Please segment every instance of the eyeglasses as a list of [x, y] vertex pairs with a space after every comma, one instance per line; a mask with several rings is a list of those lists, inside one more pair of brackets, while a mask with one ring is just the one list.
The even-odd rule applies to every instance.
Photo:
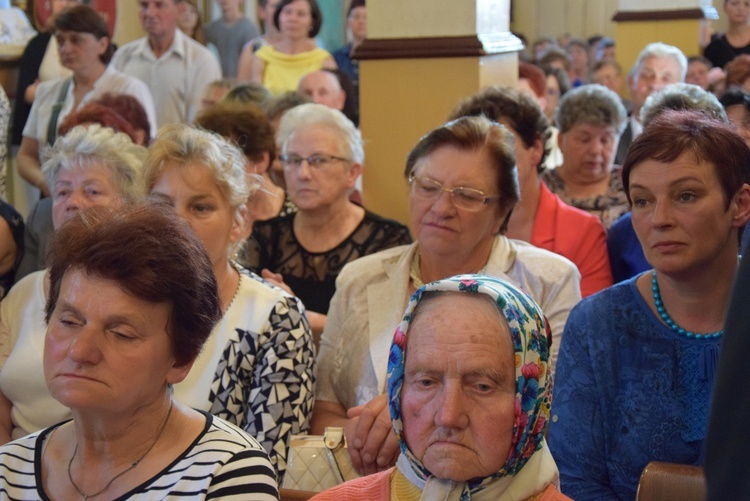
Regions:
[[451, 189], [445, 188], [443, 184], [431, 178], [423, 178], [412, 175], [409, 178], [411, 195], [426, 200], [436, 200], [444, 191], [450, 193], [452, 202], [457, 207], [471, 211], [478, 211], [484, 206], [501, 197], [499, 196], [486, 196], [482, 191], [471, 188], [463, 187], [456, 187]]
[[280, 160], [284, 168], [288, 170], [298, 169], [302, 165], [303, 161], [306, 161], [311, 169], [319, 169], [326, 165], [336, 161], [349, 162], [348, 159], [332, 155], [322, 154], [314, 154], [308, 157], [304, 157], [294, 154], [290, 154], [288, 155], [281, 155]]

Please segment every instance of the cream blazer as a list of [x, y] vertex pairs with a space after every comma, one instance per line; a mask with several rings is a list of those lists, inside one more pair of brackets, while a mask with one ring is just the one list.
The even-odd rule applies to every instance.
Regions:
[[[344, 266], [336, 281], [336, 292], [332, 299], [318, 354], [316, 400], [338, 402], [348, 408], [368, 402], [385, 391], [388, 354], [394, 330], [400, 321], [408, 300], [409, 271], [418, 243], [396, 247], [360, 258]], [[564, 326], [570, 311], [580, 300], [580, 275], [574, 264], [563, 257], [521, 241], [514, 240], [498, 235], [483, 273], [507, 280], [530, 294], [543, 310], [550, 324], [553, 336], [552, 359], [553, 371]]]

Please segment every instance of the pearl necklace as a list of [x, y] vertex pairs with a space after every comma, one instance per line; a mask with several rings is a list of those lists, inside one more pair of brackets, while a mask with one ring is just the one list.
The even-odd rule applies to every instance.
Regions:
[[69, 462], [67, 470], [68, 476], [71, 483], [77, 492], [83, 497], [84, 501], [98, 496], [105, 492], [110, 487], [113, 482], [136, 467], [155, 446], [162, 434], [170, 417], [173, 405], [173, 401], [170, 401], [170, 406], [167, 415], [160, 428], [155, 439], [147, 450], [126, 469], [116, 475], [106, 484], [104, 488], [93, 494], [87, 494], [77, 485], [72, 476], [72, 464], [76, 456], [78, 447], [78, 443], [77, 442], [72, 456]]
[[682, 336], [693, 339], [713, 339], [718, 338], [725, 332], [722, 330], [710, 333], [696, 333], [680, 327], [674, 322], [667, 312], [662, 300], [657, 280], [656, 270], [652, 271], [652, 287], [651, 287], [656, 308], [661, 318], [673, 331]]

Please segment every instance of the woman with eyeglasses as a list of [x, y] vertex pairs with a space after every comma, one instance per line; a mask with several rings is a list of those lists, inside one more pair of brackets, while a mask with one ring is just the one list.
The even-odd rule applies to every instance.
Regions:
[[336, 278], [344, 265], [362, 256], [411, 242], [408, 228], [395, 221], [382, 218], [349, 201], [349, 195], [362, 171], [364, 156], [360, 132], [342, 113], [319, 104], [305, 104], [288, 111], [281, 120], [277, 137], [282, 153], [281, 159], [288, 196], [298, 209], [297, 213], [256, 223], [240, 260], [249, 267], [301, 299], [306, 306], [309, 320], [317, 339], [325, 324], [330, 301], [336, 289]]
[[439, 127], [422, 138], [408, 156], [405, 173], [410, 186], [410, 225], [417, 242], [362, 258], [346, 266], [339, 277], [319, 351], [315, 409], [311, 426], [313, 433], [322, 433], [326, 426], [344, 426], [350, 455], [357, 470], [366, 474], [389, 468], [398, 456], [398, 441], [391, 429], [385, 392], [389, 344], [410, 295], [424, 284], [456, 275], [469, 273], [493, 276], [507, 281], [527, 292], [541, 307], [549, 321], [552, 339], [552, 368], [568, 313], [580, 299], [579, 274], [574, 265], [565, 258], [523, 242], [509, 239], [503, 235], [511, 212], [520, 197], [513, 147], [514, 136], [507, 128], [482, 116], [462, 118]]

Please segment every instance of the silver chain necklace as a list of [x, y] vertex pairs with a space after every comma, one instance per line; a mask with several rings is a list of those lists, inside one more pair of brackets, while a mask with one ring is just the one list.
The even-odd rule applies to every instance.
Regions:
[[73, 479], [72, 473], [71, 471], [73, 462], [77, 453], [78, 444], [76, 441], [76, 446], [73, 454], [69, 462], [67, 470], [68, 476], [71, 483], [78, 493], [83, 497], [84, 501], [99, 496], [109, 488], [113, 482], [136, 467], [153, 448], [158, 441], [162, 434], [170, 417], [173, 405], [173, 401], [170, 401], [170, 406], [166, 417], [161, 426], [155, 439], [147, 450], [126, 469], [115, 476], [106, 484], [104, 488], [93, 494], [86, 494], [76, 483]]

